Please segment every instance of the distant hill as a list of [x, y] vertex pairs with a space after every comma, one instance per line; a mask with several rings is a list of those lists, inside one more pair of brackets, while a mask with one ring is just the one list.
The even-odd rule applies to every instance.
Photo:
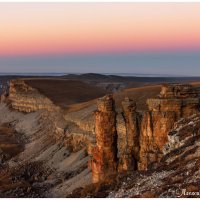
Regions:
[[200, 77], [148, 77], [126, 76], [110, 75], [106, 75], [94, 73], [87, 73], [83, 74], [79, 74], [81, 75], [75, 74], [70, 74], [62, 76], [62, 78], [71, 79], [77, 79], [95, 81], [103, 80], [106, 81], [111, 81], [116, 82], [114, 81], [131, 82], [129, 81], [138, 82], [149, 82], [153, 83], [168, 82], [179, 82], [196, 81], [200, 81]]

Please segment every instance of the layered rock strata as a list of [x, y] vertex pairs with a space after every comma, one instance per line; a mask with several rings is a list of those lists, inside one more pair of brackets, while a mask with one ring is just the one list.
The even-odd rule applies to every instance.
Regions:
[[124, 131], [120, 131], [118, 125], [118, 159], [119, 157], [118, 170], [119, 172], [124, 171], [134, 170], [137, 169], [137, 164], [139, 149], [139, 113], [136, 112], [136, 102], [128, 98], [125, 98], [125, 99], [122, 103], [123, 112], [122, 115], [123, 116], [122, 120], [124, 120], [124, 124], [125, 126]]
[[[47, 111], [48, 115], [54, 114], [58, 115], [62, 118], [63, 118], [62, 113], [63, 112], [57, 112], [62, 110], [61, 109], [55, 105], [52, 101], [42, 94], [36, 89], [27, 84], [24, 80], [20, 79], [10, 80], [10, 85], [9, 90], [8, 97], [5, 97], [13, 109], [23, 112], [28, 113], [33, 112], [39, 110], [43, 110]], [[58, 140], [62, 139], [65, 145], [69, 147], [69, 148], [72, 152], [76, 152], [84, 148], [87, 148], [87, 151], [89, 155], [91, 154], [94, 144], [95, 139], [93, 135], [88, 129], [86, 126], [87, 124], [83, 124], [83, 127], [72, 122], [74, 121], [72, 120], [66, 119], [66, 124], [68, 125], [65, 127], [64, 134], [61, 136], [58, 135], [60, 134], [56, 134]], [[52, 125], [54, 124], [56, 120], [54, 122], [52, 119]], [[65, 121], [64, 119], [59, 119], [61, 120], [59, 121]], [[73, 115], [72, 118], [73, 119]]]
[[[175, 198], [179, 197], [184, 198], [199, 198], [200, 194], [200, 173], [199, 169], [200, 163], [200, 115], [198, 114], [180, 120], [174, 124], [174, 128], [169, 132], [167, 145], [164, 148], [166, 154], [163, 156], [162, 160], [158, 165], [155, 170], [151, 170], [147, 173], [143, 172], [139, 173], [134, 173], [126, 175], [124, 178], [120, 177], [121, 179], [120, 186], [114, 183], [114, 187], [108, 187], [107, 191], [110, 193], [109, 198], [166, 198]], [[106, 193], [105, 189], [103, 193]]]
[[59, 108], [54, 105], [52, 101], [40, 93], [39, 93], [37, 89], [33, 88], [26, 84], [23, 80], [17, 79], [15, 80], [11, 80], [10, 83], [8, 101], [9, 99], [12, 108], [20, 111], [28, 113], [31, 112], [44, 109], [45, 110], [52, 111], [59, 110]]
[[199, 112], [199, 99], [198, 94], [195, 89], [191, 85], [185, 84], [184, 85], [180, 84], [174, 84], [166, 85], [166, 84], [162, 86], [160, 94], [157, 98], [147, 100], [148, 110], [150, 111], [144, 112], [142, 119], [140, 130], [140, 135], [139, 139], [140, 143], [140, 149], [138, 167], [139, 170], [146, 170], [150, 164], [155, 162], [159, 162], [163, 155], [163, 146], [167, 143], [168, 139], [168, 132], [172, 129], [175, 122], [181, 118], [185, 118], [191, 115], [195, 114]]
[[199, 97], [197, 92], [194, 87], [191, 86], [193, 85], [183, 84], [167, 84], [169, 85], [164, 84], [161, 88], [161, 91], [158, 97], [153, 99], [148, 99], [147, 101], [148, 109], [153, 112], [156, 111], [162, 111], [171, 112], [169, 111], [175, 112], [176, 116], [177, 120], [178, 119], [182, 117], [184, 118], [197, 113], [199, 112]]
[[163, 147], [166, 143], [168, 141], [167, 134], [169, 130], [173, 127], [175, 120], [176, 122], [175, 112], [155, 111], [153, 112], [145, 112], [142, 118], [142, 122], [141, 123], [139, 140], [140, 144], [139, 159], [138, 166], [138, 170], [146, 170], [151, 163], [155, 162], [159, 162], [163, 155], [162, 151]]
[[113, 96], [105, 96], [104, 98], [100, 98], [97, 102], [97, 106], [98, 110], [94, 113], [95, 117], [95, 121], [96, 141], [96, 145], [93, 150], [92, 163], [93, 184], [94, 183], [95, 183], [103, 180], [110, 175], [116, 173], [117, 167], [117, 143], [116, 120], [116, 113], [114, 109], [114, 101], [112, 97]]
[[196, 90], [192, 85], [188, 84], [163, 84], [161, 90], [160, 94], [159, 95], [160, 98], [169, 98], [167, 99], [172, 98], [194, 98], [198, 97], [197, 91]]
[[[173, 84], [171, 85], [164, 85], [162, 86], [160, 95], [156, 98], [147, 100], [148, 110], [142, 112], [136, 111], [136, 104], [134, 101], [127, 98], [122, 102], [122, 106], [123, 112], [116, 115], [113, 105], [111, 97], [104, 97], [97, 102], [98, 110], [95, 114], [95, 126], [97, 145], [94, 150], [93, 155], [92, 169], [93, 173], [93, 182], [97, 182], [104, 179], [106, 177], [106, 173], [114, 172], [117, 165], [118, 172], [136, 170], [146, 170], [162, 159], [163, 155], [163, 149], [168, 140], [168, 133], [173, 127], [176, 121], [194, 114], [199, 113], [199, 99], [198, 94], [192, 86], [188, 85]], [[117, 129], [117, 141], [114, 140]], [[115, 152], [117, 152], [117, 161], [115, 157]]]
[[200, 184], [200, 169], [199, 171], [200, 161], [200, 114], [193, 115], [185, 119], [182, 119], [175, 123], [174, 128], [168, 133], [169, 141], [164, 149], [166, 154], [163, 156], [162, 160], [154, 170], [150, 170], [147, 172], [136, 172], [119, 174], [116, 179], [114, 179], [112, 183], [107, 183], [99, 184], [97, 188], [91, 189], [91, 185], [87, 186], [84, 189], [80, 188], [73, 192], [69, 197], [85, 197], [89, 198], [93, 197], [116, 198], [172, 198], [180, 197], [183, 198], [199, 198]]

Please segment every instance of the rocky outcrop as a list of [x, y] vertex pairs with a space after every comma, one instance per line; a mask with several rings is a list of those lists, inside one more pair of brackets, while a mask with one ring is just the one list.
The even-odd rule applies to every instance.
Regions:
[[[47, 131], [55, 133], [54, 137], [57, 141], [61, 141], [67, 147], [69, 151], [75, 153], [83, 149], [86, 151], [89, 156], [92, 154], [95, 143], [95, 137], [93, 129], [89, 126], [90, 124], [94, 125], [94, 123], [89, 123], [89, 119], [87, 122], [83, 123], [83, 116], [81, 119], [81, 123], [76, 123], [75, 124], [76, 120], [75, 116], [70, 116], [64, 119], [63, 113], [58, 111], [62, 110], [54, 104], [51, 100], [44, 95], [40, 93], [37, 89], [30, 86], [27, 82], [22, 79], [16, 79], [10, 81], [10, 85], [9, 90], [8, 97], [6, 97], [7, 101], [13, 109], [23, 112], [28, 113], [40, 110], [44, 110], [46, 114], [43, 117], [45, 121], [40, 124], [44, 124], [45, 128], [43, 129], [50, 129]], [[60, 129], [56, 123], [64, 121], [66, 127], [62, 128], [65, 130]], [[60, 116], [60, 119], [54, 119], [53, 116]], [[47, 121], [52, 123], [46, 125]], [[80, 118], [82, 116], [78, 113]], [[91, 165], [91, 162], [88, 163]], [[57, 127], [55, 131], [55, 127]]]
[[184, 118], [199, 112], [199, 97], [197, 92], [193, 86], [192, 85], [184, 84], [167, 84], [169, 85], [164, 84], [161, 88], [161, 91], [158, 97], [153, 99], [148, 99], [147, 101], [148, 109], [151, 111], [164, 111], [168, 112], [170, 111], [175, 112], [177, 120], [178, 118], [179, 120], [182, 116]]
[[114, 183], [116, 190], [109, 193], [108, 197], [113, 198], [120, 198], [124, 197], [129, 198], [145, 198], [149, 197], [153, 198], [157, 197], [162, 198], [174, 198], [179, 197], [183, 198], [190, 197], [195, 198], [195, 197], [199, 198], [200, 194], [200, 173], [199, 169], [200, 161], [200, 115], [196, 114], [184, 119], [182, 119], [175, 123], [174, 128], [169, 132], [168, 137], [168, 141], [163, 150], [165, 152], [161, 162], [158, 165], [153, 171], [134, 173], [125, 177], [120, 179], [121, 181], [118, 186]]
[[169, 131], [173, 128], [174, 123], [181, 118], [184, 118], [199, 112], [199, 99], [198, 94], [195, 90], [191, 85], [174, 84], [166, 85], [166, 84], [162, 86], [160, 94], [157, 98], [147, 100], [147, 103], [149, 110], [143, 114], [140, 130], [140, 148], [138, 168], [140, 170], [146, 170], [150, 164], [155, 162], [159, 162], [163, 155], [162, 151], [165, 144], [167, 143], [168, 139], [167, 135]]
[[160, 94], [159, 95], [160, 98], [180, 98], [178, 99], [183, 98], [194, 98], [198, 97], [197, 91], [195, 89], [192, 85], [188, 84], [163, 84], [161, 90]]
[[74, 123], [68, 121], [67, 123], [67, 127], [65, 127], [65, 136], [64, 140], [65, 146], [69, 146], [68, 147], [72, 152], [76, 152], [81, 150], [82, 149], [87, 149], [88, 156], [89, 155], [91, 155], [96, 142], [95, 139], [94, 135], [90, 132], [87, 132], [82, 129], [79, 127]]
[[98, 99], [97, 104], [97, 106], [98, 110], [94, 112], [95, 117], [95, 121], [96, 141], [96, 145], [93, 150], [92, 159], [92, 165], [93, 183], [95, 183], [103, 180], [110, 175], [116, 173], [117, 167], [117, 143], [116, 120], [116, 113], [114, 109], [114, 102], [112, 96], [105, 96], [104, 98]]
[[163, 155], [162, 151], [163, 147], [166, 143], [168, 141], [167, 134], [169, 130], [173, 127], [175, 120], [176, 122], [175, 113], [173, 112], [162, 112], [156, 111], [154, 112], [145, 112], [142, 119], [140, 130], [140, 134], [139, 138], [140, 146], [139, 156], [138, 169], [141, 170], [146, 170], [151, 163], [155, 162], [159, 162]]
[[[163, 156], [163, 149], [168, 141], [168, 133], [173, 127], [176, 121], [177, 121], [181, 118], [185, 118], [199, 112], [199, 99], [198, 94], [192, 86], [188, 85], [172, 84], [174, 85], [163, 85], [160, 95], [153, 99], [148, 99], [147, 103], [149, 110], [147, 111], [140, 112], [136, 110], [136, 102], [127, 98], [122, 103], [123, 112], [116, 115], [112, 102], [112, 98], [107, 96], [97, 101], [98, 110], [95, 114], [96, 136], [97, 145], [92, 153], [93, 159], [92, 165], [93, 177], [93, 182], [97, 182], [104, 179], [106, 177], [106, 173], [114, 172], [117, 165], [118, 172], [138, 170], [146, 170], [156, 165], [154, 163], [159, 163]], [[117, 151], [117, 159], [116, 161], [115, 154]], [[114, 139], [117, 132], [117, 140]]]
[[26, 84], [23, 80], [19, 79], [15, 79], [17, 80], [11, 80], [10, 83], [8, 101], [9, 99], [12, 108], [20, 111], [28, 113], [31, 112], [44, 109], [45, 110], [52, 111], [59, 110], [59, 108], [54, 105], [52, 101], [40, 93], [39, 92], [37, 89], [33, 88]]
[[118, 170], [119, 172], [124, 171], [134, 170], [137, 169], [137, 164], [139, 149], [139, 113], [136, 112], [136, 102], [127, 98], [126, 97], [122, 104], [123, 111], [122, 116], [121, 123], [119, 122], [120, 125], [124, 120], [124, 127], [123, 131], [119, 129], [119, 124], [118, 126], [118, 159], [119, 157]]
[[[184, 198], [188, 197], [193, 198], [200, 196], [200, 169], [199, 171], [200, 161], [200, 114], [196, 114], [184, 119], [182, 119], [175, 123], [174, 128], [169, 132], [168, 141], [164, 148], [164, 155], [161, 162], [156, 165], [154, 170], [132, 172], [120, 174], [110, 183], [105, 182], [98, 185], [98, 188], [90, 185], [83, 189], [79, 188], [67, 197], [86, 197], [123, 198], [175, 198], [179, 197]], [[83, 190], [88, 192], [84, 193]]]

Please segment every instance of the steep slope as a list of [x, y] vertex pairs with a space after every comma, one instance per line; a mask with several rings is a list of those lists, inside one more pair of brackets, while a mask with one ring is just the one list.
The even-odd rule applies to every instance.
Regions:
[[119, 174], [114, 180], [113, 182], [105, 182], [94, 185], [87, 186], [83, 189], [77, 189], [70, 195], [68, 197], [127, 197], [200, 197], [199, 189], [200, 191], [200, 170], [199, 172], [200, 160], [200, 114], [197, 114], [185, 119], [181, 119], [175, 124], [175, 128], [168, 133], [169, 141], [166, 146], [164, 150], [165, 155], [160, 163], [161, 164], [155, 164], [156, 169], [147, 171], [139, 172], [137, 171], [130, 173]]
[[[9, 127], [15, 131], [15, 135], [20, 136], [21, 144], [23, 144], [23, 148], [10, 158], [3, 160], [0, 166], [0, 197], [63, 197], [76, 188], [86, 184], [91, 183], [91, 173], [87, 166], [89, 157], [84, 142], [83, 137], [75, 138], [72, 137], [74, 133], [76, 134], [77, 129], [73, 128], [71, 122], [65, 121], [59, 113], [53, 113], [48, 111], [42, 110], [26, 114], [16, 111], [11, 110], [4, 104], [0, 104], [0, 125], [5, 124], [9, 124]], [[2, 148], [3, 152], [0, 152], [0, 154], [5, 155], [5, 153], [9, 153], [6, 149]], [[80, 139], [83, 143], [78, 143]], [[81, 132], [79, 129], [79, 137]], [[70, 126], [70, 128], [65, 129]]]
[[7, 102], [10, 102], [12, 108], [23, 112], [31, 112], [36, 111], [42, 109], [55, 112], [59, 110], [59, 107], [58, 107], [48, 98], [44, 95], [42, 94], [36, 89], [27, 84], [22, 80], [21, 79], [17, 79], [15, 80], [11, 80], [9, 86], [9, 90], [8, 95]]
[[110, 197], [181, 197], [199, 197], [200, 195], [198, 193], [200, 189], [200, 173], [199, 169], [200, 161], [200, 119], [200, 115], [195, 115], [189, 118], [181, 120], [175, 124], [175, 128], [169, 133], [169, 143], [166, 145], [165, 152], [166, 153], [157, 169], [158, 170], [153, 171], [148, 174], [141, 174], [135, 177], [134, 175], [129, 177], [130, 180], [126, 182], [123, 186], [120, 186], [116, 193], [109, 194]]

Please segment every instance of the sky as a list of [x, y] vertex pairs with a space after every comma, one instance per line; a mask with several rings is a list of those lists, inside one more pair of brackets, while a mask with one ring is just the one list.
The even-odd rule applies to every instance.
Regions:
[[64, 3], [0, 3], [0, 72], [22, 72], [26, 73], [33, 72], [37, 73], [44, 72], [85, 73], [91, 72], [96, 73], [132, 73], [181, 75], [200, 76], [200, 3], [108, 3], [72, 3], [66, 2]]

